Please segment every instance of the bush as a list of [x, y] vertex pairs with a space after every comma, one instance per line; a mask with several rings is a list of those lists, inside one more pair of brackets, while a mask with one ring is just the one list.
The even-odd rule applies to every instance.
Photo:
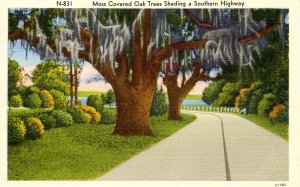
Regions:
[[226, 83], [226, 81], [224, 80], [218, 80], [220, 81], [215, 81], [211, 83], [210, 83], [208, 87], [204, 89], [202, 96], [203, 101], [204, 101], [209, 105], [213, 104], [213, 103], [218, 97], [219, 93], [223, 92], [222, 91], [222, 89]]
[[23, 121], [20, 118], [16, 117], [9, 117], [8, 120], [8, 143], [11, 144], [17, 144], [23, 142], [25, 138], [26, 134], [26, 128]]
[[111, 104], [115, 102], [115, 97], [114, 93], [112, 89], [110, 89], [106, 94], [102, 94], [101, 96], [102, 98], [102, 102], [107, 105], [111, 106]]
[[8, 114], [9, 117], [18, 117], [22, 119], [23, 120], [25, 120], [30, 117], [39, 117], [40, 114], [44, 114], [48, 113], [48, 114], [52, 112], [52, 109], [45, 109], [39, 108], [41, 109], [9, 109]]
[[274, 122], [288, 122], [288, 113], [286, 107], [282, 104], [277, 104], [276, 107], [275, 105], [269, 115], [269, 119]]
[[252, 96], [254, 91], [262, 87], [264, 85], [260, 82], [253, 82], [249, 88], [244, 88], [240, 89], [239, 94], [236, 98], [235, 101], [235, 107], [240, 109], [247, 108], [249, 111], [249, 107], [251, 100], [251, 96]]
[[84, 106], [76, 105], [75, 108], [80, 109], [89, 114], [91, 118], [91, 123], [98, 124], [101, 118], [101, 117], [100, 113], [96, 111], [96, 109], [90, 106]]
[[47, 90], [42, 90], [40, 93], [40, 95], [42, 103], [42, 107], [45, 108], [49, 108], [54, 106], [54, 99], [50, 92]]
[[116, 120], [116, 116], [115, 112], [110, 110], [106, 110], [104, 109], [101, 114], [101, 122], [99, 123], [104, 124], [114, 124]]
[[56, 119], [56, 127], [62, 127], [71, 126], [69, 125], [73, 124], [73, 120], [72, 116], [68, 113], [64, 111], [60, 110], [55, 110], [52, 112], [52, 116]]
[[76, 107], [68, 109], [69, 115], [70, 113], [73, 118], [74, 122], [79, 123], [90, 123], [91, 121], [91, 116], [89, 114], [78, 108], [74, 108]]
[[150, 114], [152, 116], [162, 115], [166, 113], [168, 109], [167, 110], [166, 98], [165, 94], [162, 89], [161, 87], [160, 89], [156, 89], [158, 90], [156, 91], [154, 96], [153, 99], [151, 107]]
[[271, 111], [273, 107], [276, 103], [277, 99], [275, 95], [272, 93], [268, 93], [263, 95], [263, 99], [259, 102], [258, 107], [258, 115], [268, 117], [268, 116]]
[[87, 103], [87, 105], [92, 107], [96, 109], [97, 112], [101, 113], [103, 109], [104, 105], [104, 102], [102, 100], [101, 95], [97, 94], [99, 95], [90, 95], [87, 99], [86, 105]]
[[53, 97], [54, 99], [54, 108], [59, 110], [63, 110], [67, 109], [68, 102], [68, 98], [64, 95], [64, 93], [57, 90], [51, 90], [50, 93]]
[[246, 86], [245, 83], [241, 82], [233, 83], [227, 82], [222, 89], [222, 91], [218, 96], [217, 100], [214, 101], [213, 105], [218, 107], [223, 106], [230, 107], [234, 107], [235, 105], [235, 99], [239, 92], [240, 88]]
[[32, 86], [28, 87], [29, 91], [27, 91], [31, 94], [35, 93], [39, 94], [40, 93], [40, 89], [39, 88], [34, 86]]
[[24, 104], [23, 103], [22, 99], [20, 95], [15, 95], [11, 97], [10, 104], [11, 107], [20, 107]]
[[45, 130], [48, 130], [55, 127], [56, 125], [56, 120], [53, 116], [49, 114], [43, 113], [44, 114], [40, 114], [39, 117], [39, 118], [42, 122], [45, 128]]
[[40, 107], [42, 103], [42, 102], [38, 94], [36, 93], [32, 93], [34, 94], [29, 95], [27, 100], [26, 102], [28, 107], [31, 108], [40, 108]]
[[249, 113], [253, 114], [257, 114], [258, 112], [258, 105], [259, 101], [261, 101], [263, 97], [264, 93], [265, 95], [265, 90], [263, 89], [257, 89], [256, 91], [255, 89], [250, 97], [249, 106]]
[[26, 123], [27, 134], [26, 134], [28, 138], [34, 140], [40, 138], [44, 135], [44, 126], [40, 120], [39, 118], [31, 117], [27, 119], [25, 125]]
[[246, 107], [247, 107], [247, 98], [248, 98], [247, 96], [251, 89], [249, 88], [242, 88], [241, 90], [240, 88], [239, 95], [236, 97], [235, 102], [235, 107], [238, 108], [242, 109]]

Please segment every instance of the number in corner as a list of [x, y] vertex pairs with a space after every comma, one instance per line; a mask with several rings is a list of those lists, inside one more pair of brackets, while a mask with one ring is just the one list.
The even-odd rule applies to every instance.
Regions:
[[286, 183], [277, 183], [276, 182], [275, 187], [286, 187]]
[[57, 1], [56, 4], [56, 6], [72, 6], [72, 1]]

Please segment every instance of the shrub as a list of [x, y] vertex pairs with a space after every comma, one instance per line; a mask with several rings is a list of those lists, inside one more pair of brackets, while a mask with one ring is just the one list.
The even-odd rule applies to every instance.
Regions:
[[275, 95], [271, 93], [268, 93], [263, 95], [263, 99], [258, 103], [258, 115], [268, 117], [268, 115], [271, 111], [273, 107], [276, 103], [276, 101], [277, 99]]
[[251, 101], [251, 97], [252, 97], [254, 91], [261, 88], [263, 84], [260, 82], [253, 82], [249, 88], [244, 88], [240, 89], [239, 94], [236, 98], [235, 101], [235, 107], [240, 109], [247, 108], [249, 111], [249, 106]]
[[90, 123], [91, 121], [91, 116], [89, 114], [78, 108], [77, 108], [73, 107], [75, 108], [70, 108], [68, 109], [69, 115], [70, 113], [73, 118], [74, 122], [79, 123]]
[[52, 112], [52, 116], [56, 119], [56, 127], [62, 127], [71, 126], [69, 125], [73, 124], [73, 120], [72, 116], [68, 113], [64, 111], [60, 110], [55, 110]]
[[167, 111], [166, 97], [164, 92], [163, 91], [161, 87], [160, 89], [156, 89], [158, 90], [156, 91], [154, 96], [153, 99], [151, 107], [150, 114], [152, 116], [162, 115], [166, 113]]
[[40, 93], [40, 95], [42, 103], [42, 107], [45, 108], [49, 108], [54, 106], [54, 99], [50, 92], [47, 90], [42, 90]]
[[239, 95], [236, 97], [235, 102], [235, 106], [236, 108], [240, 108], [242, 109], [246, 107], [247, 107], [247, 102], [246, 98], [247, 99], [246, 95], [250, 92], [250, 88], [242, 88], [241, 90], [240, 88]]
[[275, 105], [269, 115], [269, 119], [274, 122], [288, 122], [288, 118], [287, 111], [286, 107], [282, 104], [277, 104], [276, 107]]
[[211, 83], [210, 83], [208, 87], [204, 89], [202, 96], [203, 101], [204, 101], [209, 105], [213, 104], [213, 103], [218, 97], [219, 93], [223, 92], [222, 91], [222, 89], [226, 83], [226, 81], [224, 80], [218, 80], [220, 81], [215, 81]]
[[23, 103], [22, 99], [20, 95], [15, 95], [11, 97], [10, 104], [11, 107], [21, 107]]
[[25, 120], [30, 117], [39, 117], [40, 113], [41, 114], [51, 113], [52, 111], [52, 109], [44, 109], [41, 108], [37, 109], [9, 109], [8, 114], [9, 117], [18, 117], [22, 119], [23, 120]]
[[27, 100], [26, 102], [28, 107], [31, 108], [40, 108], [40, 107], [42, 103], [42, 102], [38, 94], [36, 93], [32, 93], [34, 94], [29, 95]]
[[50, 92], [54, 99], [54, 108], [60, 110], [65, 110], [67, 107], [68, 103], [68, 99], [64, 94], [64, 93], [57, 90], [51, 90]]
[[265, 95], [265, 90], [263, 89], [257, 89], [256, 91], [255, 89], [250, 97], [249, 106], [249, 113], [253, 114], [257, 114], [258, 112], [258, 105], [259, 101], [261, 101], [263, 97], [264, 93]]
[[16, 117], [9, 117], [8, 120], [8, 143], [11, 144], [17, 144], [23, 142], [25, 138], [26, 134], [26, 128], [23, 121], [20, 118]]
[[45, 130], [48, 130], [55, 127], [56, 123], [56, 119], [51, 115], [49, 114], [43, 113], [39, 115], [39, 118], [42, 122], [45, 128]]
[[223, 106], [230, 107], [234, 107], [235, 105], [235, 99], [239, 92], [240, 88], [244, 87], [245, 85], [245, 83], [241, 82], [232, 83], [228, 82], [229, 83], [226, 83], [222, 89], [222, 91], [218, 96], [217, 100], [214, 101], [213, 105], [218, 107]]
[[106, 94], [102, 94], [101, 96], [102, 98], [102, 102], [107, 105], [111, 106], [111, 104], [115, 102], [115, 97], [114, 93], [112, 89], [110, 89]]
[[39, 94], [40, 93], [40, 89], [39, 88], [34, 86], [29, 86], [31, 87], [28, 87], [30, 95], [31, 94], [35, 93]]
[[90, 106], [81, 106], [77, 105], [74, 107], [82, 110], [90, 115], [91, 119], [91, 123], [98, 124], [101, 118], [101, 117], [100, 113], [96, 111], [96, 109]]
[[115, 112], [110, 110], [106, 110], [104, 109], [101, 114], [101, 122], [99, 123], [104, 124], [114, 124], [116, 120], [116, 116]]
[[44, 126], [40, 120], [40, 119], [35, 117], [31, 117], [27, 119], [25, 125], [26, 123], [27, 134], [26, 134], [28, 138], [34, 140], [40, 138], [44, 135]]
[[97, 94], [99, 95], [90, 95], [87, 99], [86, 105], [87, 103], [87, 105], [92, 107], [96, 109], [97, 112], [101, 113], [103, 109], [104, 105], [104, 102], [102, 100], [101, 95]]

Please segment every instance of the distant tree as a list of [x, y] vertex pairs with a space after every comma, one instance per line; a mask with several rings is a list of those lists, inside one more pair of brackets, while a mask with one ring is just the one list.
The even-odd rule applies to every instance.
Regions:
[[10, 99], [12, 96], [17, 94], [18, 93], [17, 88], [18, 83], [21, 79], [22, 75], [21, 76], [22, 69], [19, 65], [17, 61], [9, 59], [8, 58], [9, 63], [8, 61], [8, 98]]
[[105, 104], [109, 105], [111, 108], [111, 104], [115, 102], [115, 96], [113, 90], [110, 89], [107, 93], [103, 95], [104, 103]]
[[209, 86], [205, 88], [205, 89], [202, 94], [202, 97], [205, 102], [209, 105], [212, 105], [214, 101], [218, 98], [219, 93], [221, 92], [224, 85], [226, 84], [226, 80], [222, 80], [218, 81], [215, 81], [209, 84]]
[[32, 74], [32, 81], [36, 87], [40, 88], [40, 90], [50, 90], [54, 89], [64, 93], [66, 95], [68, 95], [69, 91], [69, 85], [68, 78], [66, 74], [66, 70], [65, 67], [57, 62], [53, 61], [46, 61], [42, 63], [37, 65]]
[[158, 89], [157, 90], [155, 93], [151, 107], [150, 115], [153, 116], [162, 115], [166, 113], [168, 109], [167, 106], [166, 100], [166, 96], [165, 93], [164, 93], [162, 88]]

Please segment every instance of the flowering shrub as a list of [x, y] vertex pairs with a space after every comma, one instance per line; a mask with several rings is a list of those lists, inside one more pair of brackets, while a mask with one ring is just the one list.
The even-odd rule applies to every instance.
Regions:
[[49, 108], [54, 106], [54, 99], [50, 92], [47, 90], [43, 90], [40, 92], [40, 96], [42, 101], [42, 107], [45, 108]]
[[40, 119], [35, 117], [31, 117], [27, 119], [25, 124], [26, 124], [27, 133], [27, 137], [30, 139], [34, 140], [40, 138], [44, 135], [44, 126], [40, 120]]
[[282, 104], [276, 104], [278, 105], [274, 106], [272, 110], [269, 114], [269, 119], [274, 122], [287, 122], [287, 114], [286, 114], [287, 112], [286, 107]]
[[8, 120], [8, 143], [11, 144], [17, 144], [23, 142], [25, 138], [26, 132], [26, 128], [23, 121], [20, 118], [16, 117], [9, 117]]
[[101, 117], [100, 113], [96, 111], [96, 109], [90, 106], [84, 106], [76, 105], [75, 108], [80, 109], [89, 114], [91, 118], [91, 121], [90, 122], [95, 124], [99, 123], [99, 122], [101, 118]]
[[246, 94], [250, 92], [251, 89], [249, 88], [242, 88], [241, 90], [240, 88], [239, 94], [235, 99], [235, 107], [238, 108], [242, 108], [246, 107], [247, 99]]
[[277, 99], [275, 95], [272, 93], [268, 93], [263, 95], [263, 99], [258, 103], [258, 115], [268, 117], [269, 114], [273, 107], [276, 103]]
[[79, 123], [90, 123], [91, 121], [91, 116], [89, 114], [78, 108], [74, 108], [76, 107], [68, 109], [69, 115], [70, 113], [73, 118], [74, 122]]

